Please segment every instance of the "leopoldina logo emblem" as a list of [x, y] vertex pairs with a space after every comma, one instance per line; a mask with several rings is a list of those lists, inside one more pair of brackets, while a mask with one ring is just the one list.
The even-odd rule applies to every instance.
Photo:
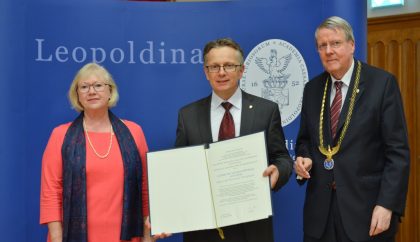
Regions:
[[260, 43], [254, 48], [246, 58], [245, 63], [245, 69], [240, 85], [243, 90], [254, 95], [259, 96], [272, 101], [278, 104], [281, 113], [282, 121], [282, 127], [286, 126], [295, 120], [299, 115], [301, 110], [304, 87], [308, 80], [308, 74], [306, 65], [304, 60], [300, 53], [293, 45], [286, 41], [278, 39], [271, 39]]

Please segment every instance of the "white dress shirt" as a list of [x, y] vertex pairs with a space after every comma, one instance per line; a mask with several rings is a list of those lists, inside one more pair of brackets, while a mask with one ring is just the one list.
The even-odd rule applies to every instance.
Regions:
[[345, 74], [341, 80], [339, 80], [335, 79], [331, 74], [332, 83], [333, 83], [331, 88], [330, 97], [330, 108], [331, 106], [336, 93], [335, 86], [335, 82], [340, 81], [344, 82], [343, 83], [341, 90], [342, 94], [342, 102], [341, 106], [342, 108], [348, 91], [351, 80], [352, 72], [353, 74], [354, 64], [354, 58], [349, 69]]

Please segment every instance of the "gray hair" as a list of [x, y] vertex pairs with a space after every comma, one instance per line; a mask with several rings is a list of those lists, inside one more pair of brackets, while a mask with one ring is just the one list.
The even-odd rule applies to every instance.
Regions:
[[315, 43], [317, 43], [317, 36], [320, 29], [324, 29], [324, 28], [332, 30], [342, 30], [344, 33], [347, 41], [350, 41], [355, 42], [354, 37], [353, 31], [351, 25], [345, 20], [344, 19], [337, 16], [331, 16], [321, 23], [317, 28], [315, 32]]

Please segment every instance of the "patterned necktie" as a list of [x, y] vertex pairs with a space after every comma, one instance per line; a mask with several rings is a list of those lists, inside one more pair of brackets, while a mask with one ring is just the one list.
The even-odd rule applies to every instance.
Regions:
[[335, 139], [338, 122], [341, 110], [342, 100], [342, 94], [341, 89], [343, 82], [341, 81], [337, 81], [333, 84], [335, 84], [335, 87], [336, 93], [334, 98], [330, 109], [331, 119], [331, 131], [333, 139], [334, 140]]
[[220, 126], [218, 139], [219, 141], [229, 139], [235, 137], [235, 130], [234, 121], [232, 116], [229, 110], [233, 106], [232, 104], [228, 102], [225, 102], [221, 104], [225, 109], [225, 112]]

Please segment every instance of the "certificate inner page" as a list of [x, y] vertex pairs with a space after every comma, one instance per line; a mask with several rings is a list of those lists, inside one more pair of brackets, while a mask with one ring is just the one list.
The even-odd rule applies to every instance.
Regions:
[[215, 219], [208, 176], [204, 146], [194, 146], [190, 147], [180, 148], [165, 151], [151, 152], [147, 154], [150, 215], [152, 234], [163, 233], [174, 233], [206, 229], [215, 228]]
[[263, 177], [263, 172], [268, 165], [264, 132], [254, 134], [245, 136], [211, 144], [207, 152], [213, 197], [215, 205], [217, 224], [220, 227], [252, 221], [266, 218], [272, 215], [272, 210], [270, 188], [268, 177]]

